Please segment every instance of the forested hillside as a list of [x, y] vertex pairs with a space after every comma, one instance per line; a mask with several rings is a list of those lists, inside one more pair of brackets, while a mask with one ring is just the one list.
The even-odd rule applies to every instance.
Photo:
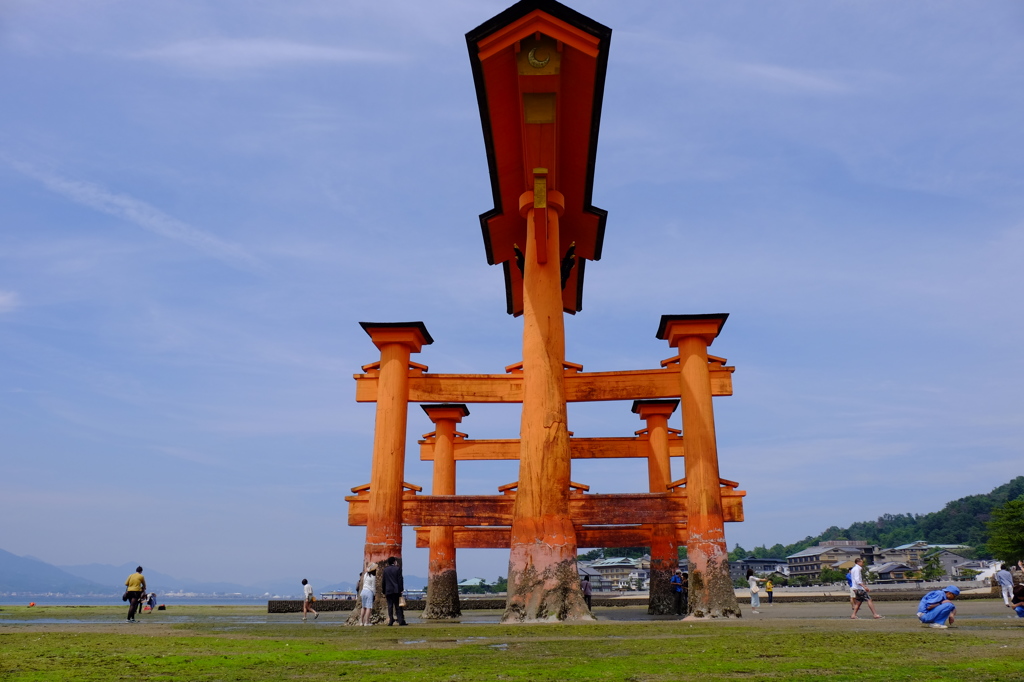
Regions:
[[922, 515], [906, 514], [886, 514], [873, 521], [856, 522], [847, 528], [831, 527], [819, 535], [788, 545], [777, 544], [771, 547], [759, 546], [750, 551], [738, 546], [730, 553], [731, 560], [753, 555], [758, 558], [777, 557], [782, 558], [823, 541], [832, 540], [864, 540], [886, 548], [921, 540], [934, 544], [964, 544], [974, 548], [975, 557], [986, 559], [989, 555], [985, 547], [988, 538], [986, 526], [993, 508], [999, 507], [1009, 501], [1024, 497], [1024, 476], [1020, 476], [986, 494], [972, 495], [948, 503], [942, 510]]

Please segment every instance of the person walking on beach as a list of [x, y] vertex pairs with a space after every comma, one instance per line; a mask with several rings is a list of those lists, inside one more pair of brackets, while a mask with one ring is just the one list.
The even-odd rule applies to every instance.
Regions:
[[921, 622], [934, 628], [945, 629], [954, 622], [956, 609], [953, 600], [961, 593], [956, 586], [951, 585], [943, 589], [931, 591], [922, 598], [919, 604], [917, 615]]
[[759, 583], [765, 580], [757, 577], [752, 569], [748, 569], [746, 575], [750, 590], [751, 604], [751, 613], [760, 613], [757, 609], [760, 605], [759, 588]]
[[314, 615], [314, 620], [318, 618], [318, 612], [312, 607], [315, 600], [312, 587], [308, 582], [307, 579], [303, 579], [302, 582], [304, 594], [303, 598], [302, 607], [303, 621], [307, 621], [307, 613], [311, 611]]
[[126, 589], [126, 594], [130, 604], [126, 622], [135, 623], [135, 615], [141, 604], [142, 597], [146, 590], [146, 582], [142, 573], [144, 567], [138, 566], [135, 573], [131, 574], [125, 581]]
[[407, 625], [404, 614], [404, 610], [400, 602], [404, 591], [404, 582], [401, 568], [395, 557], [389, 557], [383, 573], [384, 591], [387, 603], [388, 617], [388, 626], [393, 625], [396, 619], [395, 612], [397, 612], [397, 621], [400, 627]]
[[1003, 600], [1006, 607], [1011, 608], [1011, 601], [1013, 594], [1013, 579], [1011, 573], [1009, 572], [1007, 564], [1003, 563], [999, 571], [995, 575], [996, 581], [1000, 588]]
[[361, 601], [360, 622], [360, 626], [370, 626], [376, 590], [376, 578], [377, 564], [372, 562], [367, 567], [361, 578], [362, 582], [362, 587], [359, 596]]
[[863, 558], [858, 557], [855, 561], [855, 564], [850, 572], [850, 576], [852, 612], [851, 619], [858, 619], [857, 613], [862, 604], [866, 602], [875, 619], [879, 619], [884, 618], [876, 612], [867, 587], [863, 580]]

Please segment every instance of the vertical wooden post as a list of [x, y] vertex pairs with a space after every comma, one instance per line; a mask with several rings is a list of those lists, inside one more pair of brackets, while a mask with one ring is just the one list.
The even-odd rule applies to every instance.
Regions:
[[[679, 400], [636, 400], [631, 410], [646, 422], [649, 444], [648, 465], [650, 493], [666, 493], [668, 484], [672, 482], [668, 435], [668, 419], [679, 404]], [[651, 524], [651, 555], [649, 603], [649, 615], [673, 615], [675, 595], [671, 582], [671, 577], [679, 565], [675, 524]]]
[[[564, 327], [560, 263], [559, 216], [565, 203], [560, 193], [540, 185], [541, 169], [535, 169], [535, 192], [525, 192], [519, 206], [527, 219], [527, 245], [524, 264], [523, 363], [524, 388], [520, 436], [520, 471], [511, 532], [507, 606], [502, 622], [530, 622], [592, 619], [582, 595], [576, 565], [576, 539], [568, 504], [571, 463], [564, 384]], [[543, 214], [546, 219], [546, 227], [535, 220]], [[536, 189], [543, 187], [543, 195]]]
[[[459, 617], [461, 613], [456, 566], [456, 552], [453, 526], [430, 528], [427, 596], [423, 619], [446, 619]], [[431, 495], [456, 495], [456, 465], [454, 453], [455, 426], [464, 417], [469, 415], [469, 410], [465, 404], [438, 404], [421, 406], [435, 426], [434, 441], [433, 480]]]
[[[376, 410], [364, 563], [376, 562], [382, 568], [389, 557], [402, 558], [402, 508], [405, 448], [408, 406], [408, 384], [410, 353], [419, 353], [423, 345], [430, 345], [433, 341], [422, 322], [390, 323], [360, 322], [381, 353]], [[381, 620], [380, 605], [384, 603], [383, 583], [378, 572], [377, 590], [379, 599], [375, 601], [374, 622]]]
[[662, 316], [657, 336], [679, 350], [681, 409], [685, 455], [686, 489], [688, 497], [688, 511], [689, 615], [696, 618], [741, 616], [729, 574], [727, 549], [724, 532], [724, 522], [707, 349], [718, 335], [727, 318], [727, 314]]

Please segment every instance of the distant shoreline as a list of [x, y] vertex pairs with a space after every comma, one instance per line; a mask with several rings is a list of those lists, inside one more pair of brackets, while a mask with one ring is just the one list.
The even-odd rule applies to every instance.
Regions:
[[[24, 606], [34, 601], [37, 606], [109, 606], [122, 604], [121, 595], [92, 595], [76, 596], [18, 593], [14, 595], [0, 595], [0, 606]], [[218, 595], [187, 596], [161, 595], [158, 592], [157, 603], [171, 605], [266, 605], [268, 597], [264, 596], [252, 596], [234, 597]]]

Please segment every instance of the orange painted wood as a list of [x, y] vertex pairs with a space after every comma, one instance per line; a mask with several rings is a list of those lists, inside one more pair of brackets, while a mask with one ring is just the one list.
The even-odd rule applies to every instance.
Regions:
[[[586, 494], [579, 496], [567, 497], [569, 517], [574, 525], [627, 525], [663, 522], [676, 523], [688, 521], [686, 494], [619, 493], [615, 494]], [[507, 526], [511, 524], [513, 507], [519, 492], [502, 495], [475, 495], [429, 496], [407, 494], [403, 500], [403, 525], [420, 526]], [[721, 488], [721, 502], [725, 521], [743, 521], [742, 499], [746, 491]], [[349, 504], [349, 526], [367, 525], [367, 495], [357, 495], [344, 498]]]
[[[679, 400], [653, 400], [649, 401], [634, 401], [632, 411], [645, 421], [649, 453], [648, 463], [649, 489], [652, 493], [666, 491], [672, 479], [669, 441], [671, 434], [667, 421], [677, 407]], [[649, 613], [657, 615], [668, 615], [674, 612], [674, 591], [670, 576], [678, 569], [678, 543], [673, 525], [662, 523], [650, 524], [649, 542], [651, 562], [650, 566]]]
[[[508, 312], [521, 315], [527, 303], [523, 275], [515, 263], [514, 246], [526, 249], [528, 226], [518, 209], [520, 196], [534, 189], [532, 171], [538, 167], [548, 168], [549, 190], [562, 192], [568, 198], [559, 237], [563, 252], [537, 254], [539, 264], [554, 256], [556, 266], [569, 244], [575, 243], [577, 262], [569, 274], [565, 287], [559, 287], [560, 307], [571, 314], [580, 309], [584, 259], [597, 260], [600, 256], [606, 212], [591, 205], [594, 156], [610, 30], [564, 7], [554, 13], [533, 9], [504, 27], [486, 23], [467, 37], [481, 110], [495, 208], [480, 216], [489, 264], [504, 264]], [[555, 98], [554, 117], [532, 115], [526, 97], [534, 93]], [[526, 60], [536, 49], [546, 62], [543, 68]], [[542, 213], [552, 213], [548, 207], [541, 207], [534, 217], [543, 225]], [[541, 244], [551, 232], [550, 226], [541, 236]]]
[[[625, 547], [650, 546], [651, 540], [650, 528], [643, 526], [629, 526], [598, 528], [584, 526], [576, 528], [578, 547]], [[480, 549], [484, 548], [509, 549], [511, 534], [511, 529], [507, 527], [455, 527], [453, 531], [455, 547], [459, 549]], [[427, 528], [416, 528], [416, 547], [427, 548], [431, 546], [430, 535]], [[688, 536], [685, 524], [675, 526], [675, 538], [677, 543], [684, 545]]]
[[[647, 438], [627, 437], [610, 437], [606, 438], [570, 438], [571, 459], [628, 458], [648, 458], [648, 445]], [[454, 441], [453, 445], [455, 461], [515, 460], [519, 458], [519, 439], [467, 439]], [[684, 457], [683, 440], [679, 435], [670, 434], [667, 440], [669, 457]], [[420, 460], [431, 461], [435, 458], [435, 440], [420, 440]]]
[[[573, 566], [578, 549], [570, 513], [571, 456], [570, 452], [564, 376], [565, 347], [560, 264], [559, 210], [547, 210], [547, 239], [540, 239], [539, 232], [543, 227], [535, 223], [536, 209], [529, 209], [527, 217], [527, 244], [525, 259], [522, 362], [523, 400], [520, 427], [520, 449], [518, 487], [513, 499], [506, 610], [503, 620], [521, 621], [547, 617], [547, 609], [567, 610], [575, 618], [589, 619], [574, 569], [569, 575], [568, 567]], [[547, 259], [539, 258], [539, 246], [547, 247]], [[561, 209], [548, 201], [549, 208]]]
[[484, 60], [503, 50], [511, 47], [519, 41], [540, 32], [566, 43], [592, 57], [597, 57], [598, 51], [599, 39], [578, 29], [546, 12], [538, 9], [494, 32], [478, 43], [478, 59]]
[[738, 616], [739, 610], [731, 583], [724, 527], [725, 516], [723, 490], [720, 477], [709, 366], [708, 348], [720, 332], [728, 315], [714, 315], [663, 316], [658, 336], [679, 350], [681, 413], [686, 452], [686, 492], [690, 500], [688, 555], [691, 577], [690, 614], [703, 617]]
[[[433, 472], [432, 495], [456, 495], [456, 463], [453, 451], [453, 444], [456, 438], [456, 424], [469, 414], [468, 408], [463, 404], [422, 405], [423, 410], [435, 425], [434, 440], [436, 446]], [[453, 528], [449, 526], [436, 526], [430, 529], [428, 571], [428, 583], [432, 584], [448, 572], [456, 572], [456, 549]], [[440, 600], [447, 598], [456, 602], [444, 604], [443, 612], [458, 611], [457, 595], [436, 595], [430, 594], [428, 598], [428, 611], [439, 607], [443, 602], [433, 603], [435, 596]]]
[[408, 401], [408, 373], [410, 354], [419, 351], [423, 344], [430, 341], [422, 326], [370, 325], [364, 323], [364, 328], [381, 352], [379, 377], [380, 397], [376, 409], [370, 488], [366, 495], [367, 525], [364, 560], [379, 562], [392, 556], [401, 557], [402, 543], [402, 503], [404, 492], [404, 464]]
[[[679, 369], [666, 369], [649, 369], [613, 372], [573, 372], [564, 374], [565, 395], [568, 402], [659, 399], [680, 397]], [[409, 402], [516, 403], [523, 401], [523, 376], [519, 374], [421, 374], [409, 372]], [[736, 368], [716, 366], [708, 369], [713, 396], [729, 396], [733, 394], [732, 375]], [[356, 402], [373, 402], [377, 400], [378, 374], [356, 374]]]

